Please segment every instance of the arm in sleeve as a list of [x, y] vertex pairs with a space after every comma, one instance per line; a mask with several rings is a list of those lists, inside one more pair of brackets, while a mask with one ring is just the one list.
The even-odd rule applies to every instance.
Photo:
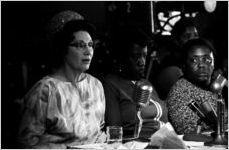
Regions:
[[102, 103], [102, 109], [101, 107], [102, 111], [102, 115], [101, 118], [102, 116], [100, 124], [100, 129], [103, 130], [104, 129], [105, 121], [105, 107], [106, 109], [105, 105], [106, 107], [106, 102], [105, 97], [104, 90], [103, 86], [101, 82], [99, 82], [100, 96]]
[[188, 102], [191, 101], [191, 97], [189, 94], [188, 89], [180, 88], [172, 88], [168, 96], [167, 102], [168, 110], [168, 116], [169, 120], [178, 134], [183, 134], [191, 131], [195, 125], [196, 124], [195, 115], [195, 113], [193, 117], [193, 113], [192, 110], [189, 109], [187, 105]]
[[161, 124], [168, 122], [168, 118], [167, 113], [168, 115], [168, 109], [165, 101], [161, 100], [158, 95], [155, 89], [155, 87], [151, 96], [151, 101], [155, 101], [153, 102], [155, 106], [156, 104], [157, 106], [158, 112], [156, 112], [160, 114], [159, 116], [161, 117], [159, 117], [161, 122], [164, 122]]
[[113, 125], [122, 125], [121, 115], [120, 111], [119, 102], [119, 94], [118, 89], [114, 86], [110, 82], [105, 80], [103, 83], [104, 89], [105, 94], [106, 104], [105, 118], [106, 126]]
[[47, 110], [48, 100], [48, 95], [49, 91], [48, 86], [43, 85], [41, 82], [38, 82], [29, 92], [25, 97], [24, 99], [22, 116], [21, 123], [19, 129], [19, 142], [23, 147], [30, 148], [35, 147], [40, 144], [42, 135], [45, 133], [45, 122]]

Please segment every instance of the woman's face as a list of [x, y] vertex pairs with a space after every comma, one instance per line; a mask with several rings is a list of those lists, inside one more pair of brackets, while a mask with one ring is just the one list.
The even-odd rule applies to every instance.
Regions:
[[89, 69], [90, 64], [92, 59], [94, 50], [93, 47], [93, 43], [92, 39], [90, 35], [87, 31], [78, 31], [73, 33], [73, 39], [69, 44], [67, 48], [67, 53], [65, 57], [65, 63], [66, 63], [74, 70], [78, 71], [83, 72]]
[[195, 46], [191, 48], [188, 54], [188, 56], [186, 62], [186, 69], [185, 67], [186, 72], [186, 76], [192, 81], [196, 83], [204, 85], [208, 85], [210, 83], [212, 72], [213, 74], [214, 66], [214, 60], [213, 53], [205, 46]]

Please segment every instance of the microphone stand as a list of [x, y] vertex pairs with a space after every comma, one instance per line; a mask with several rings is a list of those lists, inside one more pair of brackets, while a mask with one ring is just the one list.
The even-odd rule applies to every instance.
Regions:
[[147, 71], [146, 74], [146, 78], [144, 79], [148, 80], [150, 75], [151, 71], [154, 61], [158, 61], [157, 54], [157, 52], [155, 51], [153, 51], [150, 56], [150, 59], [148, 67], [146, 71]]
[[[134, 137], [135, 139], [139, 138], [139, 135], [141, 131], [142, 127], [143, 120], [141, 116], [141, 108], [145, 106], [141, 106], [141, 104], [137, 104], [136, 108], [137, 112], [135, 116], [135, 122], [134, 133]], [[148, 80], [149, 78], [153, 63], [156, 60], [158, 60], [157, 56], [157, 52], [155, 51], [153, 51], [150, 56], [150, 60], [148, 68], [146, 74], [145, 80]]]
[[217, 103], [217, 127], [216, 134], [212, 137], [215, 138], [211, 141], [203, 143], [205, 144], [203, 145], [209, 146], [226, 147], [227, 147], [228, 143], [229, 142], [225, 139], [224, 124], [224, 115], [225, 105], [223, 99], [222, 94], [218, 93], [217, 96], [218, 96]]
[[135, 139], [139, 138], [140, 130], [141, 132], [143, 120], [141, 116], [141, 106], [139, 105], [135, 106], [137, 107], [137, 112], [135, 116], [135, 124], [134, 133], [134, 137]]

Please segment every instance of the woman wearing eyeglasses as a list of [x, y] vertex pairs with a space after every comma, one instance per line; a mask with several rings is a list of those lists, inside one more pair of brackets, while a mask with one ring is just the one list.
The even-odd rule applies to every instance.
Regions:
[[[100, 142], [105, 141], [105, 135], [101, 130], [104, 124], [105, 102], [103, 87], [99, 80], [85, 72], [90, 66], [94, 51], [93, 46], [93, 38], [94, 30], [93, 26], [83, 19], [83, 17], [76, 13], [71, 11], [65, 11], [58, 14], [58, 17], [54, 18], [55, 25], [52, 29], [57, 28], [52, 38], [54, 49], [52, 61], [58, 66], [55, 70], [53, 74], [46, 76], [36, 83], [34, 87], [30, 90], [24, 98], [23, 109], [23, 114], [19, 134], [19, 142], [25, 148], [66, 148], [67, 145], [76, 145]], [[57, 58], [59, 61], [53, 61]]]

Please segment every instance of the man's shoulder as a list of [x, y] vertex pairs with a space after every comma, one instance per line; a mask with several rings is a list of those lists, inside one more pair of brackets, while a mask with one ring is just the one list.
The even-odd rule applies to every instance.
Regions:
[[104, 77], [104, 81], [107, 82], [114, 82], [118, 83], [122, 81], [123, 79], [117, 75], [115, 74], [108, 74], [108, 75]]

